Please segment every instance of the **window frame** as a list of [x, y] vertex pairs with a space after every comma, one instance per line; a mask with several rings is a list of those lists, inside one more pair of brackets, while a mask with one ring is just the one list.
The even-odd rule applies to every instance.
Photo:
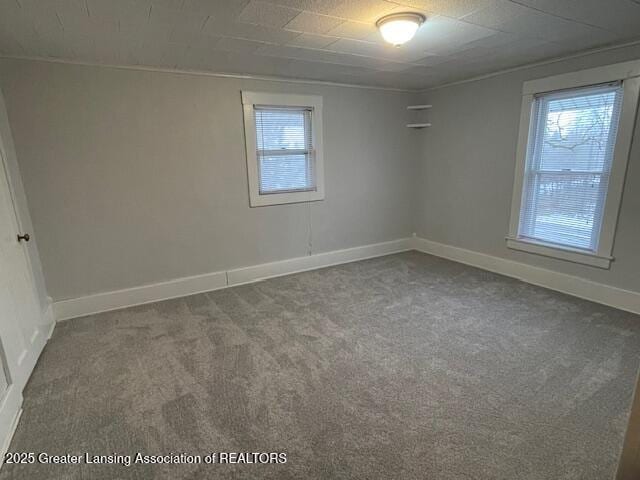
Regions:
[[[524, 82], [516, 157], [515, 176], [508, 236], [506, 237], [507, 247], [517, 250], [601, 268], [608, 269], [614, 259], [612, 255], [618, 217], [636, 120], [640, 87], [640, 61], [631, 61], [559, 75]], [[532, 121], [534, 101], [536, 95], [603, 84], [622, 80], [623, 97], [607, 192], [605, 193], [602, 220], [597, 250], [591, 251], [558, 245], [521, 237], [518, 233], [525, 192], [524, 185], [526, 171], [527, 149], [534, 125]]]
[[[323, 126], [322, 119], [322, 112], [323, 100], [321, 96], [313, 95], [286, 94], [242, 91], [242, 96], [247, 170], [250, 206], [254, 207], [316, 201], [324, 200]], [[264, 107], [287, 108], [295, 107], [311, 109], [311, 139], [313, 152], [312, 167], [314, 173], [315, 185], [315, 190], [294, 191], [275, 193], [261, 193], [257, 147], [255, 113], [255, 106]]]

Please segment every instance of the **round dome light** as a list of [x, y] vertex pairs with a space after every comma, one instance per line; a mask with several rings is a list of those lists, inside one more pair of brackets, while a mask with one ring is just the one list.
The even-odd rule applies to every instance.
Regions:
[[395, 13], [383, 17], [375, 23], [385, 41], [395, 46], [399, 46], [411, 40], [420, 26], [427, 19], [423, 14], [411, 12], [405, 13]]

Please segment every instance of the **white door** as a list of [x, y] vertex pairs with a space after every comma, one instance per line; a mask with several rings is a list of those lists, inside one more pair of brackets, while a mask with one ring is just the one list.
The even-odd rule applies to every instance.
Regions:
[[40, 325], [40, 310], [23, 244], [24, 240], [18, 242], [18, 224], [1, 147], [0, 149], [0, 364], [0, 446], [4, 446], [11, 432], [22, 402], [22, 391], [40, 353], [39, 343]]

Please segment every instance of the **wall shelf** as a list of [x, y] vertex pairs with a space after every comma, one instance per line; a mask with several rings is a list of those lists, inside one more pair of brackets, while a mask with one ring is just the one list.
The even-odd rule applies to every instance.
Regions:
[[432, 104], [417, 104], [415, 105], [410, 105], [406, 107], [409, 112], [413, 112], [410, 115], [409, 123], [406, 124], [406, 127], [414, 129], [422, 129], [427, 128], [432, 126], [432, 124], [428, 122], [429, 119], [426, 111], [432, 108]]

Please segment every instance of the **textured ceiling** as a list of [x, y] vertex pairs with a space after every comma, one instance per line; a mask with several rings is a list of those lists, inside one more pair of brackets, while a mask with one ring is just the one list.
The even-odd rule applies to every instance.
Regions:
[[[640, 39], [640, 0], [257, 0], [0, 0], [0, 56], [47, 57], [94, 63], [149, 66], [190, 70], [286, 77], [378, 86], [419, 89], [594, 48]], [[377, 18], [398, 11], [420, 11], [429, 17], [411, 42], [398, 49], [384, 43], [374, 25]]]

